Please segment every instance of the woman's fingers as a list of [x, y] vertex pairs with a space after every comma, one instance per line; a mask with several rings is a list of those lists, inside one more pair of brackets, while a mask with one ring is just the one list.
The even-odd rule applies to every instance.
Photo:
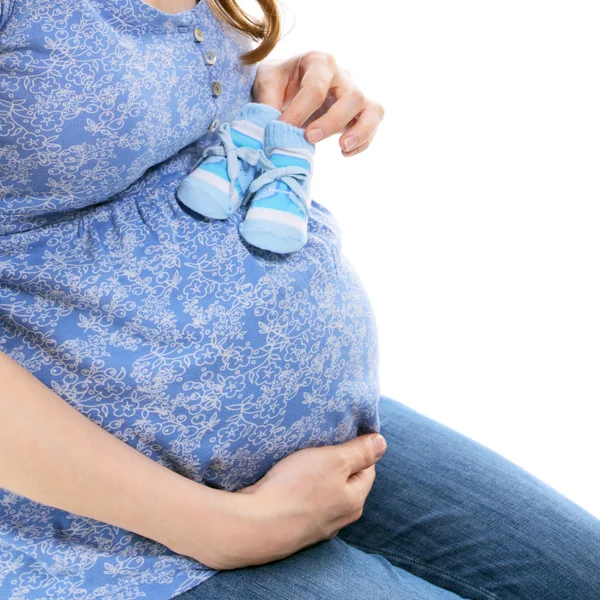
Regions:
[[350, 157], [362, 152], [368, 148], [371, 144], [374, 138], [375, 131], [372, 136], [364, 143], [356, 147], [352, 150], [347, 152], [342, 149], [342, 155], [345, 157]]
[[[385, 450], [385, 439], [380, 435], [370, 435], [364, 434], [332, 447], [338, 452], [341, 459], [343, 470], [348, 476], [368, 468], [378, 461]], [[379, 445], [379, 439], [383, 440], [383, 446]]]
[[306, 69], [301, 79], [298, 92], [280, 116], [280, 120], [300, 128], [310, 116], [323, 105], [329, 93], [334, 75], [334, 70], [331, 63], [334, 59], [327, 54], [314, 52], [316, 53], [309, 53], [303, 57], [307, 62]]
[[361, 504], [368, 494], [373, 484], [375, 477], [375, 463], [369, 467], [353, 474], [348, 479], [348, 484], [357, 489], [360, 496]]
[[286, 89], [289, 82], [289, 70], [286, 63], [280, 63], [271, 59], [266, 59], [260, 62], [260, 69], [257, 70], [252, 92], [255, 102], [266, 104], [275, 108], [281, 111], [285, 98]]
[[380, 104], [366, 97], [353, 81], [349, 72], [338, 65], [330, 53], [311, 51], [283, 62], [263, 61], [259, 66], [253, 89], [256, 101], [269, 104], [281, 110], [285, 107], [279, 119], [292, 125], [305, 128], [305, 138], [315, 144], [337, 133], [341, 134], [339, 141], [343, 156], [353, 156], [368, 148], [384, 116], [384, 109]]
[[306, 132], [306, 138], [313, 143], [331, 136], [341, 131], [354, 119], [363, 112], [366, 107], [366, 99], [363, 93], [356, 87], [348, 85], [347, 88], [325, 114], [311, 123]]
[[346, 491], [350, 498], [350, 503], [354, 509], [344, 515], [344, 526], [359, 519], [362, 515], [366, 499], [372, 488], [376, 476], [375, 467], [375, 463], [368, 468], [353, 474], [348, 478]]
[[383, 107], [379, 104], [367, 99], [367, 105], [361, 113], [356, 118], [355, 123], [344, 132], [339, 141], [340, 146], [345, 156], [349, 153], [355, 150], [362, 151], [366, 149], [372, 140], [376, 132], [379, 125], [383, 119], [385, 114]]

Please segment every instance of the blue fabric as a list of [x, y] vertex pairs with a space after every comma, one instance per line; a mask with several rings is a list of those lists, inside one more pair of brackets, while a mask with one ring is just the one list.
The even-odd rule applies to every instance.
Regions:
[[[219, 139], [217, 143], [205, 150], [189, 176], [180, 183], [177, 190], [178, 200], [191, 210], [205, 217], [222, 219], [227, 218], [242, 204], [246, 192], [251, 183], [261, 171], [262, 162], [269, 164], [262, 150], [263, 146], [264, 130], [267, 123], [280, 115], [280, 111], [266, 104], [248, 102], [231, 124], [226, 122], [220, 125], [218, 133]], [[255, 139], [238, 130], [246, 128], [248, 124], [255, 125], [251, 132], [262, 139]], [[218, 179], [204, 177], [208, 172], [217, 175]], [[218, 185], [219, 177], [223, 186]]]
[[[216, 144], [206, 149], [188, 177], [182, 181], [177, 189], [177, 199], [195, 213], [215, 219], [227, 219], [238, 209], [244, 200], [246, 191], [254, 179], [260, 172], [262, 162], [268, 163], [262, 151], [265, 126], [270, 120], [276, 118], [281, 114], [277, 109], [267, 105], [249, 101], [231, 123], [222, 123], [218, 132], [219, 139]], [[254, 126], [250, 132], [261, 139], [253, 138], [242, 132], [249, 124]], [[218, 177], [205, 177], [209, 172]]]
[[[288, 186], [282, 181], [275, 181], [271, 186], [260, 189], [263, 194], [255, 199], [256, 205], [265, 208], [270, 208], [282, 210], [298, 216], [304, 218], [306, 217], [306, 213], [297, 203], [290, 199], [290, 191]], [[267, 191], [271, 193], [267, 196]]]
[[265, 151], [268, 157], [274, 149], [278, 148], [287, 149], [296, 148], [304, 150], [311, 154], [314, 154], [316, 147], [314, 143], [308, 141], [305, 136], [305, 128], [295, 126], [280, 120], [276, 120], [267, 124], [265, 140]]
[[239, 147], [247, 147], [257, 149], [262, 149], [263, 145], [260, 141], [255, 139], [240, 132], [232, 128], [231, 131], [231, 137], [234, 144]]
[[307, 141], [304, 136], [305, 130], [279, 120], [274, 120], [269, 122], [265, 128], [265, 151], [269, 165], [248, 187], [248, 208], [244, 220], [240, 225], [240, 235], [249, 243], [259, 248], [283, 254], [298, 251], [308, 242], [308, 218], [310, 211], [310, 187], [312, 175], [312, 163], [314, 159], [315, 145]]
[[[245, 218], [240, 227], [240, 234], [251, 244], [259, 248], [279, 253], [287, 253], [296, 252], [304, 246], [308, 239], [308, 220], [310, 211], [312, 167], [311, 163], [314, 159], [315, 145], [307, 141], [304, 136], [305, 130], [275, 119], [266, 125], [265, 132], [265, 151], [272, 166], [252, 182], [248, 189], [249, 207]], [[296, 156], [288, 155], [295, 152]]]
[[[305, 139], [305, 129], [277, 120], [267, 123], [265, 131], [265, 153], [276, 169], [262, 173], [260, 180], [255, 181], [248, 192], [253, 194], [250, 204], [255, 207], [274, 208], [297, 215], [307, 220], [310, 206], [310, 193], [312, 173], [313, 169], [310, 161], [301, 155], [310, 155], [314, 161], [316, 146]], [[296, 175], [293, 177], [283, 177], [278, 174], [287, 170]], [[291, 156], [285, 152], [293, 153], [297, 149], [297, 156]]]
[[298, 166], [303, 168], [310, 172], [311, 168], [310, 163], [306, 160], [302, 158], [298, 157], [293, 157], [288, 155], [284, 155], [274, 151], [268, 157], [274, 165], [278, 167], [291, 166]]
[[[2, 29], [0, 33], [0, 349], [94, 422], [161, 464], [197, 482], [232, 491], [256, 481], [281, 458], [304, 447], [339, 443], [365, 432], [378, 431], [378, 352], [375, 320], [364, 287], [342, 253], [336, 220], [324, 206], [313, 200], [308, 243], [297, 253], [283, 257], [248, 247], [237, 232], [244, 209], [222, 222], [196, 216], [176, 201], [176, 189], [205, 149], [217, 140], [207, 129], [214, 118], [229, 123], [251, 98], [256, 66], [246, 67], [236, 58], [253, 45], [223, 26], [203, 1], [191, 10], [172, 16], [136, 0], [0, 0]], [[216, 572], [153, 541], [118, 528], [31, 501], [7, 490], [0, 490], [0, 582], [2, 598], [80, 600], [170, 599], [213, 576]], [[216, 51], [216, 64], [207, 66], [202, 58], [206, 50]], [[214, 80], [222, 83], [223, 93], [216, 97], [210, 89]], [[204, 31], [204, 42], [194, 41], [194, 26]]]
[[221, 571], [194, 589], [179, 596], [177, 600], [361, 600], [374, 597], [379, 600], [450, 600], [460, 598], [475, 600], [590, 600], [600, 599], [600, 521], [531, 474], [486, 447], [392, 399], [382, 396], [380, 403], [381, 431], [387, 442], [387, 451], [376, 465], [376, 478], [365, 504], [362, 517], [341, 530], [337, 536], [304, 549], [284, 559], [254, 567]]

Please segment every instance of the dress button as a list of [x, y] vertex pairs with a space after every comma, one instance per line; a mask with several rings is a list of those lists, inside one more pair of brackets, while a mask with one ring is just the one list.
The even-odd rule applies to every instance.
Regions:
[[207, 51], [205, 54], [205, 60], [208, 65], [214, 65], [216, 62], [216, 56], [214, 52], [212, 51]]
[[210, 123], [209, 128], [210, 133], [212, 133], [216, 130], [220, 123], [219, 119], [216, 118]]
[[211, 88], [214, 95], [219, 96], [222, 92], [222, 86], [220, 82], [216, 81], [217, 82], [213, 82]]
[[202, 30], [200, 28], [196, 27], [195, 29], [194, 27], [194, 38], [196, 42], [203, 42], [204, 38], [204, 34]]

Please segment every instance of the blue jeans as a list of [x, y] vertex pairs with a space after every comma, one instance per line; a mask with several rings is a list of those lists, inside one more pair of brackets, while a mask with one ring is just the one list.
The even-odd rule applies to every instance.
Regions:
[[600, 600], [600, 521], [542, 481], [486, 447], [400, 403], [382, 396], [380, 407], [381, 431], [388, 443], [387, 451], [376, 465], [376, 478], [359, 520], [343, 528], [335, 538], [318, 543], [281, 560], [262, 565], [218, 572], [207, 580], [176, 598], [180, 600], [273, 600], [361, 600], [365, 599], [448, 600], [460, 598], [479, 600]]

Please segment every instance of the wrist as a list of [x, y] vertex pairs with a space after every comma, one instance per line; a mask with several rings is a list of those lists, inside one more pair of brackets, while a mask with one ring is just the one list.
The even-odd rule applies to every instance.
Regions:
[[176, 486], [171, 486], [168, 492], [173, 500], [173, 508], [165, 520], [169, 523], [159, 533], [162, 543], [176, 553], [191, 557], [208, 567], [217, 569], [228, 568], [229, 564], [245, 553], [244, 541], [251, 538], [252, 502], [250, 496], [215, 489], [195, 482], [182, 476]]

